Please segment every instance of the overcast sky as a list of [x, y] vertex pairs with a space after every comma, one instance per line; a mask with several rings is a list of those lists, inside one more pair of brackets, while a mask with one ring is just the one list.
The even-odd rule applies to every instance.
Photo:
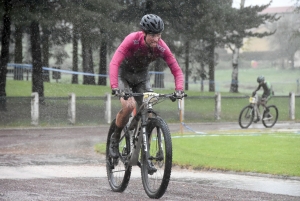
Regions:
[[[289, 6], [293, 6], [295, 4], [296, 0], [273, 0], [270, 7], [278, 7]], [[269, 0], [245, 0], [245, 6], [256, 5], [268, 4], [271, 1]], [[239, 8], [240, 6], [240, 0], [233, 0], [234, 3], [233, 4], [234, 7]]]

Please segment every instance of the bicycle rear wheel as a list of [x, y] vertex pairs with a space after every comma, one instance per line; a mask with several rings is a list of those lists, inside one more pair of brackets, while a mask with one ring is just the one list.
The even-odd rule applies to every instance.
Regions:
[[[271, 106], [267, 106], [267, 110], [264, 111], [262, 122], [263, 124], [266, 128], [270, 128], [274, 126], [278, 119], [278, 110], [276, 106], [274, 105], [269, 105]], [[268, 110], [269, 112], [266, 111]]]
[[[170, 179], [172, 164], [172, 145], [170, 133], [169, 129], [166, 123], [159, 117], [151, 118], [148, 123], [146, 131], [148, 135], [148, 146], [149, 158], [146, 158], [146, 154], [143, 147], [142, 152], [142, 159], [141, 170], [142, 180], [143, 186], [147, 195], [151, 198], [158, 198], [162, 197], [166, 190]], [[157, 171], [153, 173], [153, 172], [149, 171], [148, 167], [148, 163], [150, 163], [154, 166]]]
[[239, 124], [241, 128], [248, 128], [251, 124], [253, 122], [254, 116], [254, 107], [251, 105], [249, 105], [245, 107], [241, 110], [239, 117]]
[[106, 151], [106, 168], [109, 184], [112, 190], [116, 192], [123, 192], [127, 187], [130, 179], [132, 167], [131, 166], [127, 166], [121, 161], [120, 157], [126, 157], [130, 152], [130, 144], [129, 137], [125, 136], [122, 130], [121, 139], [119, 145], [119, 150], [120, 156], [119, 158], [115, 159], [111, 157], [110, 158], [109, 151], [110, 139], [112, 134], [114, 133], [115, 127], [115, 120], [113, 120], [110, 127], [107, 138]]

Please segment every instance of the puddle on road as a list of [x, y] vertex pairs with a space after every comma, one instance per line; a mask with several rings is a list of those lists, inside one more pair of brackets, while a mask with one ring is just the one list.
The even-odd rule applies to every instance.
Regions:
[[[173, 169], [171, 177], [171, 181], [190, 182], [195, 182], [200, 184], [209, 185], [220, 187], [239, 189], [255, 191], [294, 196], [300, 196], [300, 180], [291, 180], [272, 178], [253, 176], [240, 175], [224, 173], [204, 172], [188, 171], [190, 170]], [[0, 179], [22, 179], [45, 178], [65, 178], [88, 177], [106, 177], [106, 170], [104, 166], [85, 165], [77, 166], [68, 166], [44, 165], [42, 166], [24, 166], [16, 167], [0, 166]], [[140, 169], [137, 167], [133, 167], [132, 177], [140, 177]]]

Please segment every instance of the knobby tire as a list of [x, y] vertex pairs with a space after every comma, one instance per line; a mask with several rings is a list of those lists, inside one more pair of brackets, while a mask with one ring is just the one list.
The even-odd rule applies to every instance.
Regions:
[[241, 110], [239, 117], [239, 124], [241, 128], [248, 128], [252, 123], [254, 119], [254, 107], [250, 105], [249, 105], [245, 107]]
[[[106, 168], [109, 184], [112, 190], [116, 192], [123, 192], [127, 187], [130, 179], [132, 167], [130, 166], [125, 166], [125, 164], [119, 159], [121, 158], [114, 159], [109, 155], [109, 151], [110, 139], [115, 129], [115, 120], [113, 120], [109, 129], [106, 146]], [[124, 156], [130, 153], [130, 142], [128, 137], [125, 137], [120, 141], [119, 146], [119, 150], [120, 154]], [[123, 130], [120, 136], [124, 135]]]
[[[147, 127], [146, 131], [148, 136], [149, 141], [148, 145], [148, 149], [151, 161], [151, 162], [157, 170], [151, 175], [148, 171], [148, 161], [143, 146], [141, 160], [142, 158], [141, 167], [141, 173], [143, 186], [146, 193], [149, 197], [157, 199], [163, 196], [168, 186], [170, 178], [172, 166], [172, 144], [170, 132], [168, 127], [165, 121], [159, 117], [154, 118], [150, 118]], [[158, 149], [161, 144], [162, 150]]]
[[[267, 108], [269, 111], [269, 113], [266, 112], [266, 109], [264, 112], [262, 121], [263, 125], [267, 128], [270, 128], [274, 126], [278, 119], [278, 115], [279, 115], [277, 107], [274, 105], [269, 105], [271, 106], [267, 106]], [[271, 116], [269, 117], [268, 118], [268, 113]]]

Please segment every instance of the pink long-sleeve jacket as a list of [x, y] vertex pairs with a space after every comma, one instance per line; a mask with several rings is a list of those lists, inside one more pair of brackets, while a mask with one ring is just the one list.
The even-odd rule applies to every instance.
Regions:
[[134, 32], [128, 35], [123, 41], [117, 49], [111, 60], [110, 64], [109, 71], [110, 82], [111, 88], [118, 88], [118, 74], [121, 64], [124, 70], [131, 73], [148, 72], [148, 65], [153, 61], [160, 57], [164, 59], [171, 71], [174, 77], [175, 81], [175, 90], [183, 90], [183, 84], [184, 80], [182, 71], [177, 61], [167, 45], [162, 39], [159, 40], [157, 47], [153, 48], [149, 48], [145, 43], [144, 39], [144, 35], [142, 31]]

